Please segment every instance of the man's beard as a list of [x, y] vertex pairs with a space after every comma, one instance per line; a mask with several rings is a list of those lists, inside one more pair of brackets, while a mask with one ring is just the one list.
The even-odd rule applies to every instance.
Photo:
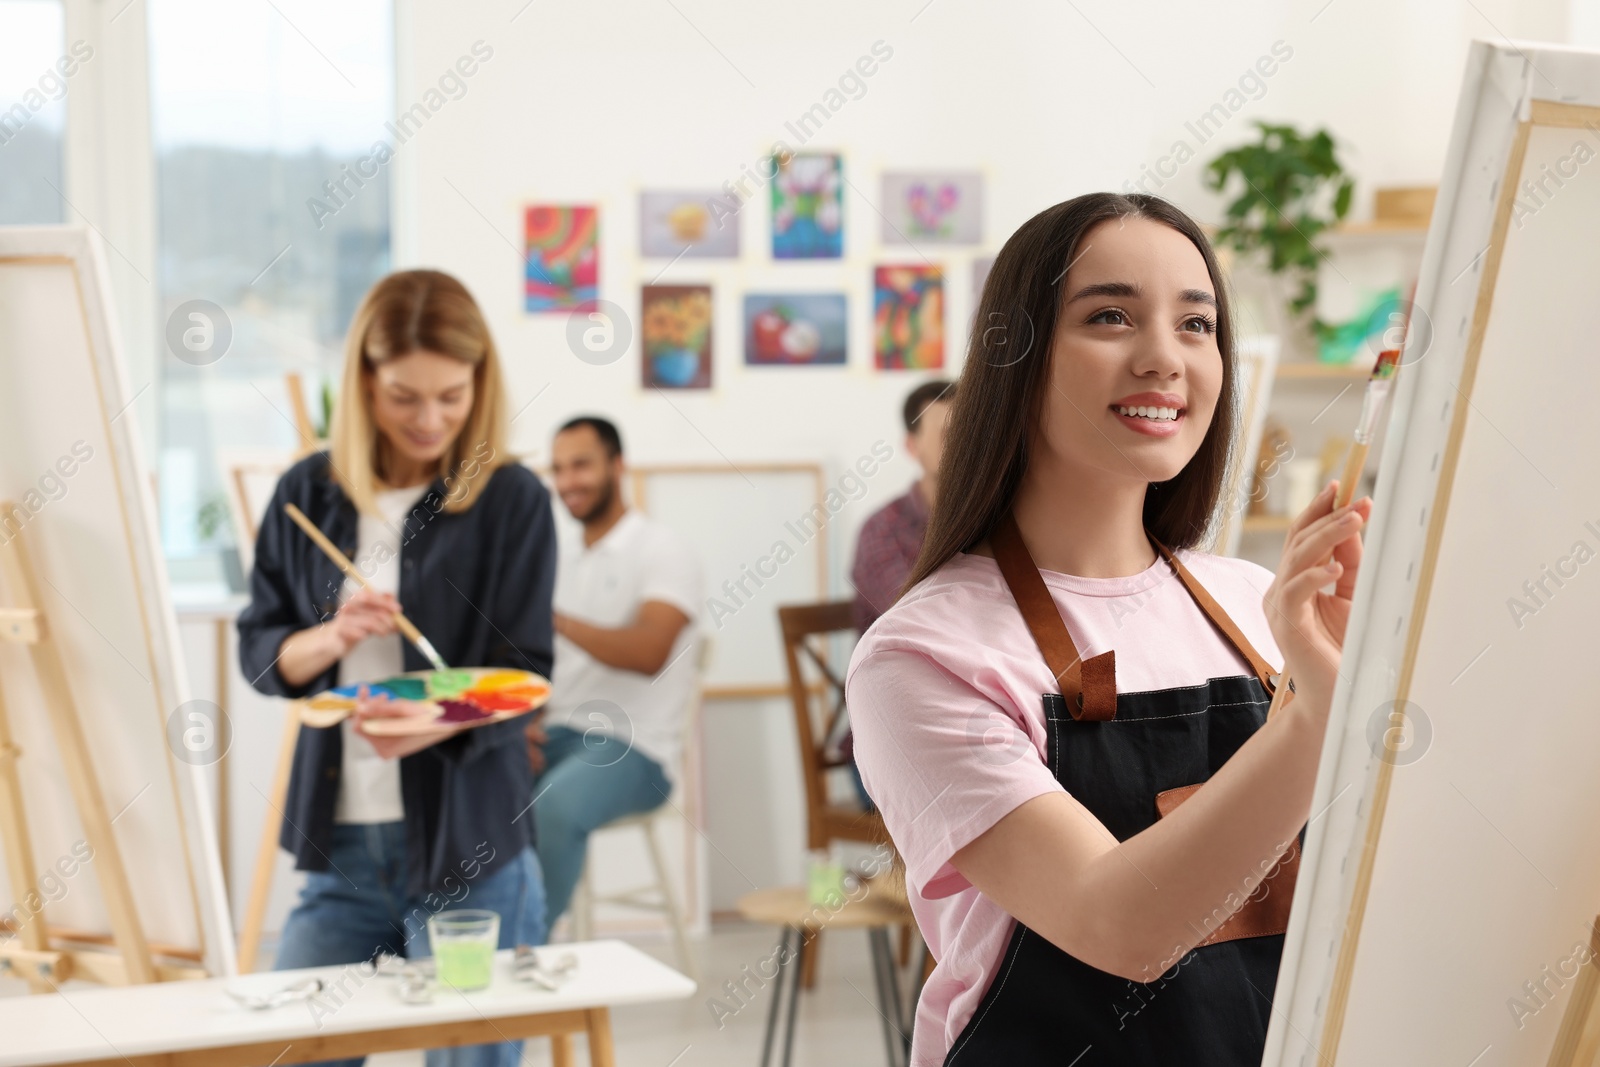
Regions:
[[594, 504], [584, 514], [577, 516], [579, 521], [586, 524], [609, 510], [612, 505], [616, 492], [616, 482], [608, 479], [600, 488]]

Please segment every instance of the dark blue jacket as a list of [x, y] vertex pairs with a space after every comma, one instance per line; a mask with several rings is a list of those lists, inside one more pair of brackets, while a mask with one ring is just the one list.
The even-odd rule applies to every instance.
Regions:
[[[407, 519], [401, 532], [399, 603], [450, 666], [496, 666], [529, 670], [550, 677], [553, 655], [552, 605], [557, 553], [550, 496], [535, 474], [516, 463], [495, 469], [472, 508], [460, 513], [445, 512], [445, 483], [436, 479]], [[526, 717], [468, 731], [401, 760], [410, 893], [447, 889], [444, 879], [469, 869], [481, 878], [532, 845], [532, 776], [523, 733]], [[250, 583], [251, 602], [238, 618], [240, 667], [255, 689], [272, 696], [299, 697], [337, 685], [337, 665], [305, 686], [289, 686], [274, 662], [285, 637], [329, 619], [338, 610], [343, 574], [283, 512], [285, 502], [293, 502], [352, 560], [357, 554], [358, 513], [329, 473], [329, 458], [320, 452], [297, 463], [282, 478], [261, 524]], [[337, 727], [300, 729], [279, 843], [295, 856], [297, 870], [327, 870], [341, 769], [342, 733]], [[409, 642], [403, 642], [405, 670], [428, 669], [429, 663]]]

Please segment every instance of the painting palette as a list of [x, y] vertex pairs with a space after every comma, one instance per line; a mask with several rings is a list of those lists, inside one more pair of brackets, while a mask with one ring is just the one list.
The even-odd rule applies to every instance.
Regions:
[[[501, 668], [464, 668], [443, 671], [421, 670], [365, 684], [372, 696], [388, 695], [396, 699], [414, 702], [415, 713], [388, 719], [368, 719], [362, 729], [368, 735], [399, 736], [429, 732], [443, 728], [471, 728], [523, 715], [542, 706], [550, 696], [550, 681], [533, 672]], [[358, 684], [332, 689], [293, 703], [303, 725], [320, 728], [335, 726], [355, 711]]]

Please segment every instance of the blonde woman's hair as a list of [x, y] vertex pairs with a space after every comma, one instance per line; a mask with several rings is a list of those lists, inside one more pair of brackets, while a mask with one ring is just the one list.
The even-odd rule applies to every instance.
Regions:
[[377, 365], [422, 350], [459, 360], [474, 367], [474, 396], [471, 412], [440, 466], [447, 490], [444, 511], [461, 512], [470, 508], [496, 468], [516, 461], [507, 449], [503, 383], [497, 351], [481, 311], [466, 288], [452, 276], [432, 269], [396, 272], [380, 280], [364, 297], [347, 334], [342, 385], [329, 429], [332, 476], [361, 513], [377, 514], [375, 495], [384, 482], [389, 446], [373, 422], [367, 386]]

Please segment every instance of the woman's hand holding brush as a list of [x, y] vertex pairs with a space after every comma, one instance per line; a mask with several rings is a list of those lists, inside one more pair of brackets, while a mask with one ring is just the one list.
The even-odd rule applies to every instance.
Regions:
[[[1270, 627], [1285, 664], [1280, 686], [1294, 679], [1293, 702], [1324, 717], [1330, 706], [1362, 553], [1361, 531], [1371, 515], [1372, 501], [1368, 496], [1345, 507], [1335, 507], [1339, 483], [1332, 480], [1291, 525], [1285, 541], [1281, 563], [1262, 600]], [[1331, 593], [1321, 591], [1330, 583], [1335, 583]]]

